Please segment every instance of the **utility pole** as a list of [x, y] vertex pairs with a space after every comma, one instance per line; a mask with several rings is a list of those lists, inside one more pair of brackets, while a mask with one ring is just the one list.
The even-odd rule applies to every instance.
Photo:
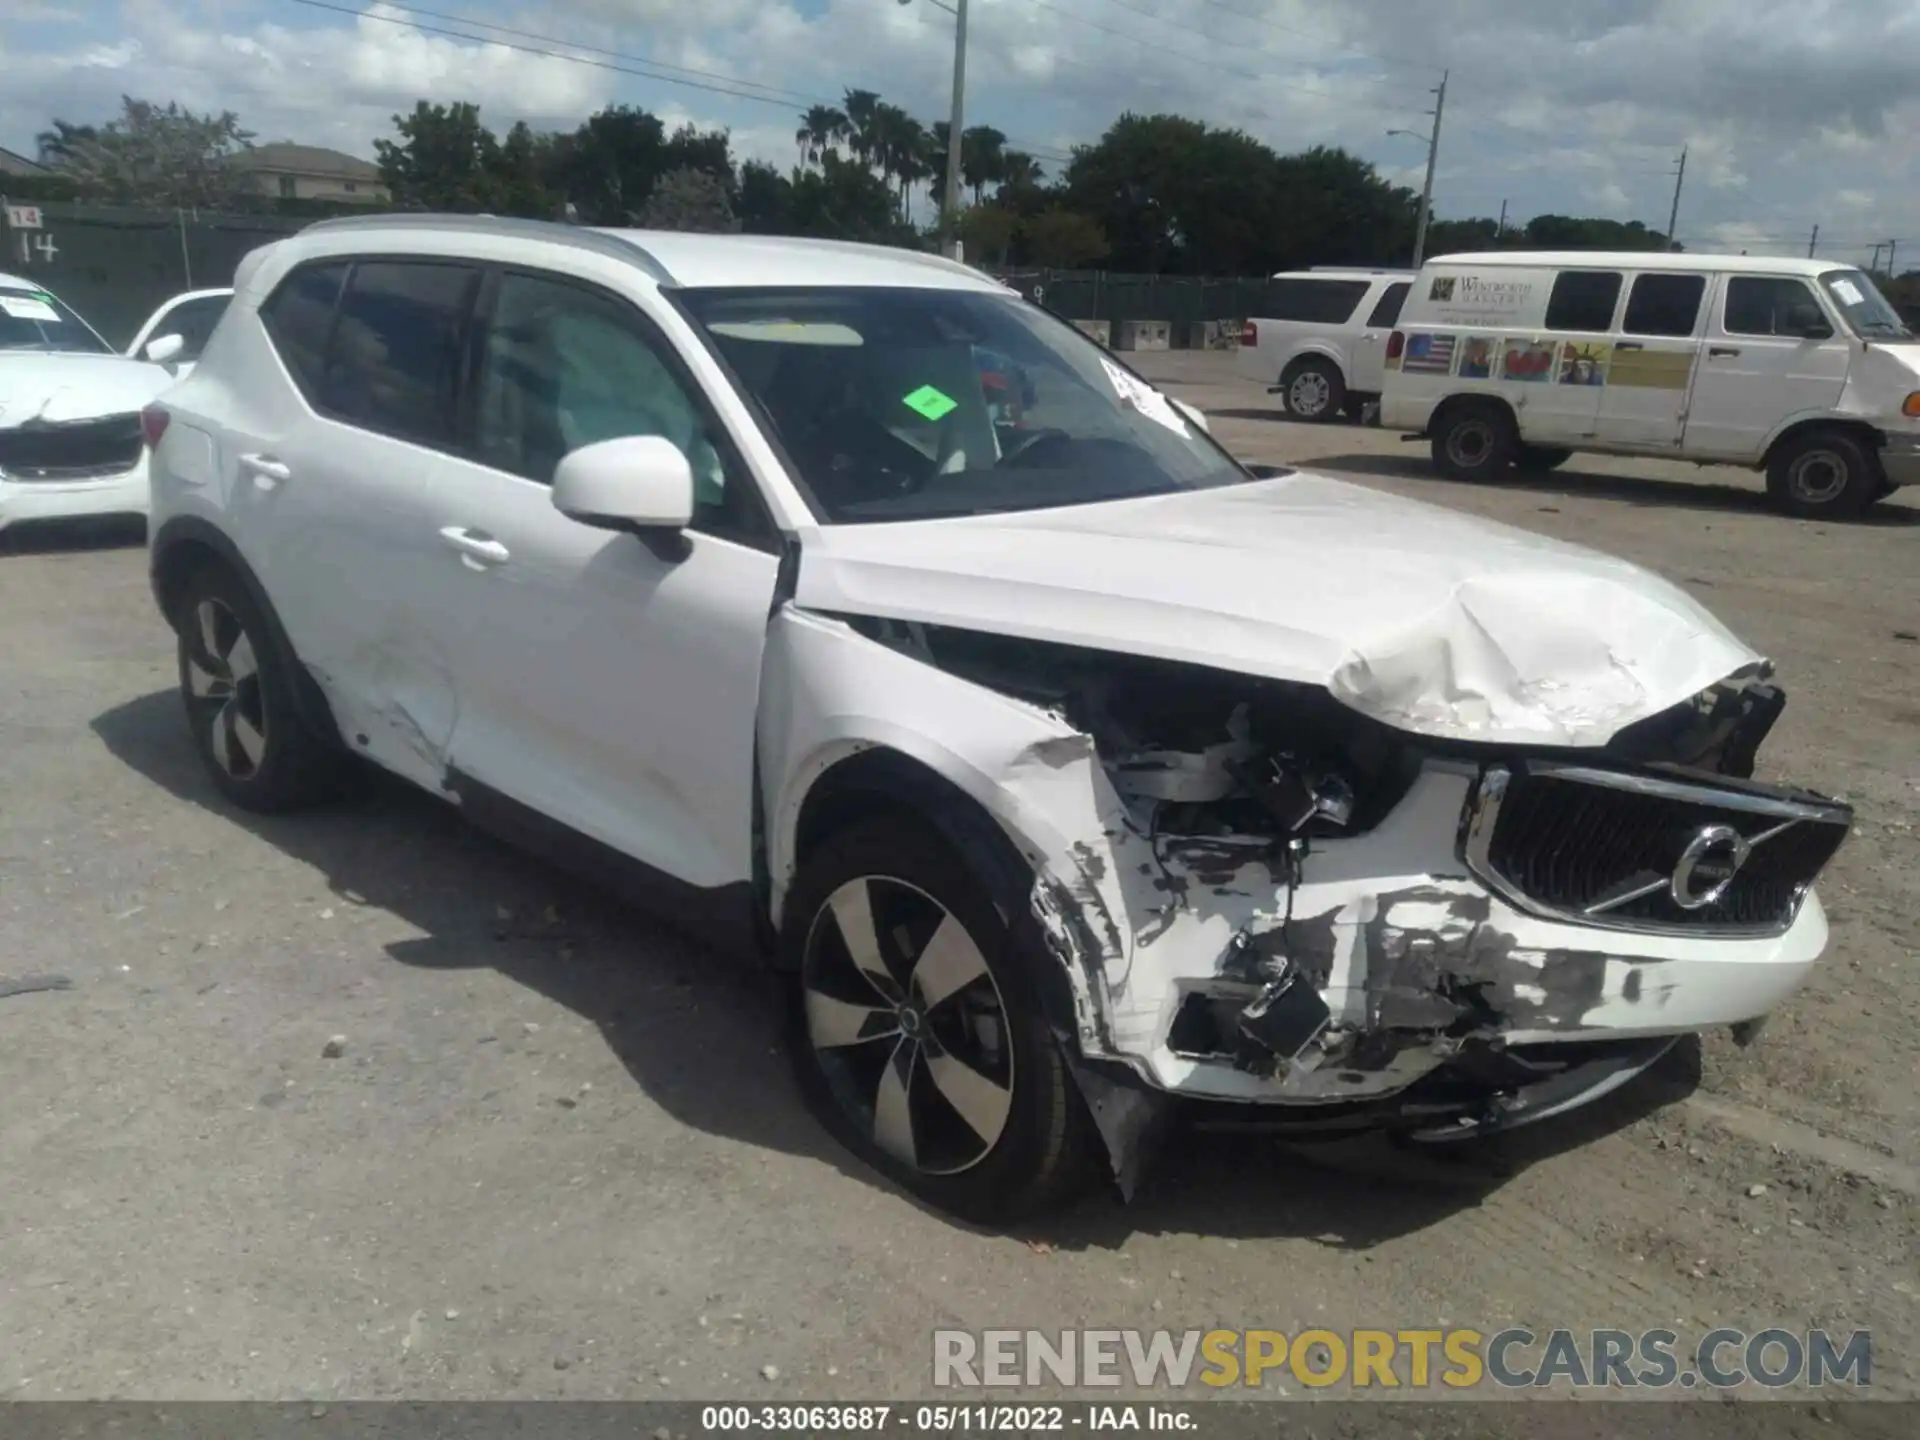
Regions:
[[[955, 36], [949, 121], [949, 139], [940, 212], [940, 236], [942, 251], [953, 258], [961, 258], [961, 247], [957, 226], [962, 173], [961, 159], [964, 118], [965, 66], [967, 40], [968, 0], [956, 0], [951, 6], [943, 0], [927, 0], [931, 4], [955, 16]], [[901, 5], [908, 5], [912, 0], [898, 0]]]
[[1887, 275], [1890, 280], [1896, 277], [1897, 273], [1895, 269], [1894, 261], [1897, 245], [1897, 238], [1887, 241], [1888, 253], [1888, 264]]
[[1412, 266], [1417, 270], [1422, 266], [1425, 244], [1431, 217], [1432, 193], [1449, 72], [1443, 70], [1442, 80], [1435, 90], [1436, 104], [1433, 114], [1433, 122], [1413, 255]]
[[1670, 251], [1674, 245], [1677, 220], [1688, 151], [1685, 147], [1678, 159], [1674, 190], [1667, 234], [1667, 238]]
[[1504, 198], [1501, 203], [1501, 208], [1496, 230], [1496, 245], [1504, 238], [1505, 221], [1507, 213], [1508, 201]]
[[1879, 273], [1879, 262], [1880, 252], [1884, 247], [1883, 243], [1875, 243], [1872, 248], [1872, 257], [1869, 267], [1869, 274]]
[[1819, 226], [1817, 223], [1813, 225], [1807, 254], [1809, 259], [1814, 258], [1817, 245], [1819, 230]]

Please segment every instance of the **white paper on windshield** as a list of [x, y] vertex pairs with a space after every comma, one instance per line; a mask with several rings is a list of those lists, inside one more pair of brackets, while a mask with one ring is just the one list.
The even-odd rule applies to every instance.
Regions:
[[1101, 363], [1119, 398], [1124, 402], [1129, 403], [1143, 416], [1169, 429], [1185, 439], [1189, 434], [1186, 424], [1167, 397], [1103, 357]]
[[1831, 287], [1834, 293], [1847, 305], [1860, 305], [1865, 297], [1855, 284], [1846, 278], [1838, 278], [1832, 282]]
[[0, 295], [0, 309], [13, 318], [32, 321], [60, 323], [61, 317], [53, 307], [45, 302], [37, 299]]

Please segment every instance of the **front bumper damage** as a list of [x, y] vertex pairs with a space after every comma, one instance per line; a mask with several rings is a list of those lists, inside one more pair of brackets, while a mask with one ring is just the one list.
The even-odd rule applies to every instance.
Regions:
[[[1074, 992], [1071, 1021], [1056, 1020], [1124, 1192], [1132, 1189], [1154, 1144], [1184, 1105], [1230, 1122], [1296, 1129], [1390, 1128], [1424, 1140], [1480, 1134], [1557, 1115], [1626, 1083], [1684, 1034], [1758, 1020], [1800, 984], [1826, 944], [1827, 921], [1809, 883], [1847, 833], [1846, 806], [1738, 779], [1779, 710], [1778, 694], [1750, 675], [1657, 724], [1635, 726], [1615, 752], [1580, 765], [1401, 736], [1316, 693], [1185, 667], [1026, 648], [1019, 664], [999, 639], [790, 614], [793, 638], [814, 646], [876, 640], [895, 695], [916, 679], [970, 751], [937, 757], [940, 767], [998, 818], [1033, 868], [1031, 911]], [[1724, 880], [1735, 843], [1769, 859], [1723, 899], [1728, 912], [1678, 909], [1665, 844], [1697, 845], [1683, 897], [1691, 903]], [[1634, 860], [1618, 877], [1583, 862], [1590, 853]], [[1770, 852], [1795, 825], [1815, 838]]]

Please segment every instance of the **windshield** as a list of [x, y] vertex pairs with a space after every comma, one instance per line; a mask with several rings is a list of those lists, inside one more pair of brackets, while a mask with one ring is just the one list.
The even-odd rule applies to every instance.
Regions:
[[1884, 297], [1871, 277], [1858, 270], [1839, 270], [1823, 273], [1820, 281], [1831, 299], [1843, 313], [1850, 328], [1860, 337], [1902, 337], [1909, 333], [1899, 315]]
[[862, 288], [848, 289], [683, 291], [677, 296], [756, 401], [826, 520], [836, 523], [889, 521], [1055, 507], [1246, 482], [1251, 478], [1159, 392], [1124, 369], [1078, 332], [1017, 297], [966, 291]]
[[78, 315], [47, 291], [32, 287], [8, 285], [0, 288], [0, 351], [47, 351], [97, 354], [114, 352]]

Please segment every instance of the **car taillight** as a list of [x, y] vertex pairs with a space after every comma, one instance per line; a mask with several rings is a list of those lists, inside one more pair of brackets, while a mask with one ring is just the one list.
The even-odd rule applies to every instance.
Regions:
[[156, 449], [167, 428], [170, 417], [167, 411], [158, 404], [150, 404], [141, 411], [141, 428], [144, 441], [149, 449]]
[[1404, 333], [1396, 329], [1390, 335], [1386, 350], [1386, 358], [1392, 360], [1400, 359], [1403, 354], [1405, 343]]
[[1241, 325], [1239, 344], [1244, 347], [1252, 347], [1258, 344], [1258, 334], [1255, 322], [1248, 320], [1244, 320]]

